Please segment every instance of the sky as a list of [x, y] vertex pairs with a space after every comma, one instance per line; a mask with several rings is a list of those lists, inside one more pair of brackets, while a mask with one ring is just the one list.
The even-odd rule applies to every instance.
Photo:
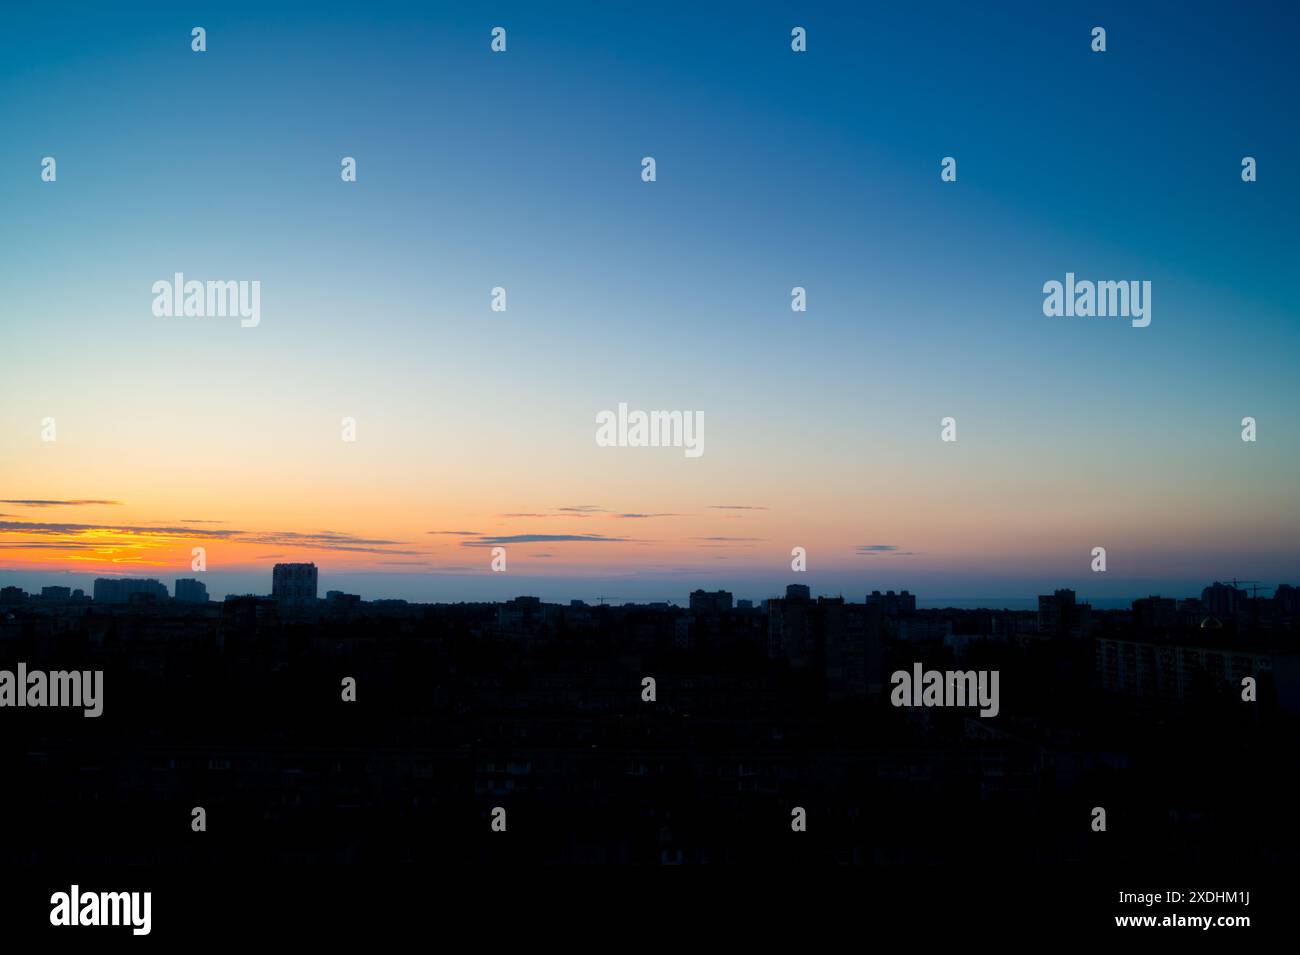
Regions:
[[[858, 600], [868, 590], [907, 587], [927, 602], [1003, 603], [1067, 585], [1098, 601], [1195, 593], [1216, 578], [1300, 583], [1300, 332], [1294, 228], [1300, 214], [1296, 7], [1250, 3], [1000, 5], [634, 4], [374, 4], [62, 5], [0, 13], [0, 584], [35, 586], [107, 576], [190, 577], [193, 547], [205, 547], [211, 592], [267, 592], [274, 562], [316, 561], [323, 588], [411, 599], [684, 599], [697, 586], [760, 599], [795, 581]], [[1043, 284], [1078, 278], [1151, 281], [1151, 322], [1043, 315]], [[189, 279], [260, 281], [261, 319], [155, 316], [151, 286], [180, 272]], [[701, 412], [705, 452], [597, 445], [596, 415], [619, 407]], [[1241, 157], [1257, 158], [1258, 181], [1242, 182]], [[490, 51], [492, 27], [507, 29], [507, 52]], [[1090, 50], [1092, 27], [1107, 28], [1107, 52]], [[507, 571], [491, 571], [491, 547], [506, 547]], [[790, 50], [792, 27], [807, 29], [807, 52]], [[207, 29], [207, 52], [191, 51], [192, 27]], [[356, 158], [357, 182], [340, 180], [343, 156]], [[791, 311], [792, 287], [807, 289], [807, 311]], [[957, 159], [957, 181], [940, 180], [944, 156]], [[41, 181], [43, 157], [57, 159], [57, 181]], [[1243, 417], [1257, 419], [1257, 441], [1241, 441]], [[806, 549], [807, 572], [791, 571], [792, 548]], [[941, 441], [942, 418], [955, 418], [957, 441]], [[1106, 548], [1106, 572], [1092, 572], [1093, 547]], [[496, 286], [508, 290], [505, 312], [489, 308]], [[656, 182], [641, 180], [644, 156], [656, 159]]]

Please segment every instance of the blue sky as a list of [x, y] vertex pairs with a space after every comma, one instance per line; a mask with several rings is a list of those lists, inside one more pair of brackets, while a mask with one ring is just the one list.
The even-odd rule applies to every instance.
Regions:
[[[1064, 580], [1089, 526], [1088, 540], [1122, 540], [1114, 578], [1082, 581], [1119, 596], [1234, 573], [1276, 581], [1300, 576], [1298, 320], [1295, 302], [1297, 11], [1289, 4], [948, 4], [872, 9], [846, 4], [730, 4], [671, 9], [622, 4], [562, 5], [240, 5], [65, 6], [7, 11], [0, 39], [0, 189], [5, 371], [0, 387], [4, 496], [118, 497], [143, 510], [177, 492], [153, 482], [175, 461], [199, 506], [235, 523], [261, 517], [240, 502], [255, 496], [290, 508], [295, 488], [326, 473], [350, 478], [318, 492], [314, 524], [393, 536], [399, 508], [419, 535], [469, 486], [463, 512], [511, 512], [593, 499], [619, 509], [700, 512], [706, 501], [759, 501], [773, 513], [771, 566], [743, 559], [714, 578], [762, 592], [802, 530], [826, 552], [824, 587], [929, 581], [956, 597], [1021, 593], [1046, 569]], [[617, 404], [706, 410], [711, 444], [704, 463], [590, 464], [590, 416]], [[173, 274], [262, 280], [265, 321], [253, 334], [212, 321], [158, 325], [142, 289]], [[1043, 316], [1041, 285], [1070, 271], [1082, 278], [1151, 280], [1153, 324]], [[357, 469], [293, 442], [315, 414], [355, 413], [382, 442]], [[33, 422], [56, 407], [86, 456], [43, 462], [29, 440]], [[836, 551], [883, 538], [928, 560], [864, 573]], [[937, 421], [950, 413], [961, 423], [960, 457], [941, 458]], [[1016, 507], [1043, 531], [1031, 540], [999, 532]], [[510, 289], [505, 318], [484, 308], [492, 286]], [[1243, 458], [1242, 416], [1260, 421], [1260, 440]], [[979, 537], [998, 558], [995, 579], [970, 549]], [[338, 162], [356, 156], [360, 181], [341, 186]], [[58, 184], [39, 182], [43, 155], [58, 157]], [[808, 288], [809, 312], [790, 313], [791, 286]], [[508, 28], [508, 53], [487, 51], [494, 25]], [[957, 157], [958, 182], [939, 182], [941, 157]], [[808, 29], [808, 53], [790, 53], [793, 25]], [[208, 53], [189, 50], [193, 25], [208, 29]], [[658, 182], [639, 181], [643, 155], [657, 158]], [[1259, 181], [1240, 181], [1244, 155], [1258, 158]], [[1108, 29], [1106, 54], [1088, 49], [1095, 25]], [[644, 570], [650, 590], [672, 558]], [[139, 474], [103, 458], [138, 460]], [[380, 473], [410, 480], [377, 488]]]

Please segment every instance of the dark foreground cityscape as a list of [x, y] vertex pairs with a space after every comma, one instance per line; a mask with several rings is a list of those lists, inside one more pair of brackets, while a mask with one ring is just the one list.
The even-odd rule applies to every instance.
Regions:
[[[315, 565], [276, 565], [271, 596], [235, 596], [213, 603], [199, 581], [98, 580], [92, 597], [60, 587], [0, 589], [0, 775], [0, 817], [25, 820], [0, 840], [0, 864], [393, 862], [967, 864], [1112, 866], [1158, 858], [1171, 865], [1286, 863], [1300, 843], [1290, 803], [1300, 737], [1300, 589], [1282, 584], [1267, 596], [1219, 581], [1186, 600], [1151, 596], [1122, 611], [1096, 611], [1066, 589], [1039, 598], [1038, 611], [918, 610], [912, 594], [874, 591], [861, 600], [813, 595], [800, 584], [756, 607], [725, 592], [692, 592], [688, 606], [547, 604], [526, 595], [503, 603], [418, 604], [331, 592], [319, 600]], [[921, 672], [940, 671], [927, 692]], [[899, 688], [900, 671], [918, 685]]]

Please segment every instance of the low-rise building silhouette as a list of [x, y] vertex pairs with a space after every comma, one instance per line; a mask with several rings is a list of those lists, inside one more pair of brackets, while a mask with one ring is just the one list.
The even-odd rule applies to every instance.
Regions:
[[93, 598], [96, 603], [109, 604], [129, 604], [133, 595], [140, 594], [150, 595], [153, 600], [160, 602], [170, 599], [166, 586], [156, 579], [110, 578], [97, 578], [94, 582]]
[[183, 603], [207, 603], [210, 598], [205, 584], [196, 579], [176, 579], [175, 584], [175, 601]]
[[733, 594], [723, 590], [708, 592], [701, 589], [691, 592], [689, 599], [690, 610], [697, 613], [718, 613], [730, 611], [733, 605]]
[[916, 597], [905, 590], [897, 594], [891, 589], [883, 595], [879, 590], [875, 590], [865, 598], [868, 605], [879, 605], [886, 617], [896, 617], [908, 615], [914, 613], [916, 609]]

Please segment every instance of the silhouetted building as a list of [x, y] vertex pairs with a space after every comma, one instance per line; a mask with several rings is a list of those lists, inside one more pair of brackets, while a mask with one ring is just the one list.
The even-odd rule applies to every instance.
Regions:
[[15, 586], [7, 586], [0, 589], [0, 605], [9, 606], [16, 606], [26, 603], [28, 594], [19, 587]]
[[221, 645], [237, 654], [248, 652], [250, 647], [278, 631], [279, 621], [279, 605], [276, 599], [258, 595], [227, 595], [222, 605], [221, 632]]
[[827, 600], [823, 598], [818, 601], [821, 618], [817, 626], [823, 632], [824, 673], [827, 697], [831, 701], [863, 697], [868, 694], [878, 694], [882, 687], [882, 637], [884, 630], [883, 612], [879, 605], [846, 604], [841, 600]]
[[355, 610], [361, 606], [361, 596], [338, 591], [328, 591], [325, 598], [327, 608], [334, 611]]
[[99, 578], [94, 581], [93, 599], [96, 603], [111, 604], [126, 604], [131, 602], [132, 594], [149, 594], [155, 602], [165, 602], [170, 597], [164, 584], [155, 579], [107, 578]]
[[175, 584], [175, 601], [183, 603], [207, 603], [210, 598], [205, 584], [196, 579], [176, 579]]
[[273, 569], [273, 586], [272, 595], [283, 608], [300, 608], [313, 606], [317, 600], [318, 580], [318, 569], [314, 563], [277, 563]]
[[707, 592], [701, 589], [694, 591], [690, 594], [690, 611], [698, 613], [718, 613], [730, 611], [733, 605], [733, 593], [721, 590], [714, 592]]
[[1038, 599], [1038, 633], [1046, 636], [1079, 638], [1088, 636], [1091, 623], [1091, 606], [1086, 603], [1077, 603], [1074, 590], [1063, 589], [1055, 591], [1052, 595], [1040, 595]]
[[72, 595], [71, 588], [64, 586], [43, 586], [41, 592], [41, 598], [43, 602], [54, 603], [64, 603], [69, 601]]
[[542, 604], [540, 598], [529, 596], [520, 596], [497, 607], [498, 626], [507, 631], [516, 631], [524, 629], [539, 623], [542, 618]]
[[1240, 693], [1244, 677], [1254, 678], [1262, 689], [1271, 688], [1276, 652], [1267, 646], [1232, 645], [1220, 625], [1189, 632], [1175, 641], [1139, 635], [1121, 638], [1099, 637], [1094, 641], [1094, 664], [1102, 689], [1108, 692], [1181, 704], [1221, 691]]
[[797, 594], [794, 598], [774, 599], [767, 601], [767, 641], [769, 658], [789, 664], [792, 668], [812, 671], [820, 676], [828, 699], [837, 700], [878, 692], [881, 685], [883, 611], [881, 605], [847, 604], [842, 597], [820, 597], [813, 601], [803, 596], [808, 590], [801, 585], [792, 585]]
[[1246, 591], [1220, 582], [1216, 582], [1202, 591], [1201, 600], [1202, 606], [1205, 613], [1219, 618], [1233, 618], [1239, 609], [1244, 609], [1248, 595]]
[[1139, 629], [1152, 630], [1169, 630], [1175, 628], [1178, 622], [1177, 601], [1173, 598], [1163, 598], [1156, 595], [1136, 600], [1132, 604], [1134, 622]]
[[1300, 589], [1288, 584], [1282, 584], [1277, 587], [1273, 600], [1277, 612], [1280, 616], [1289, 617], [1300, 616]]
[[767, 639], [768, 657], [777, 660], [783, 660], [795, 667], [805, 667], [813, 665], [816, 660], [815, 630], [812, 612], [813, 606], [808, 597], [809, 589], [802, 585], [789, 585], [786, 599], [775, 598], [768, 601], [768, 628]]
[[935, 616], [905, 616], [891, 623], [891, 632], [901, 640], [916, 643], [945, 643], [953, 634], [953, 625], [951, 620]]
[[908, 615], [914, 613], [916, 609], [916, 597], [905, 590], [897, 594], [892, 589], [883, 594], [878, 590], [874, 590], [866, 599], [867, 605], [880, 605], [885, 617], [895, 617]]
[[810, 588], [807, 585], [795, 584], [787, 585], [786, 592], [786, 600], [791, 601], [811, 601], [811, 596]]

